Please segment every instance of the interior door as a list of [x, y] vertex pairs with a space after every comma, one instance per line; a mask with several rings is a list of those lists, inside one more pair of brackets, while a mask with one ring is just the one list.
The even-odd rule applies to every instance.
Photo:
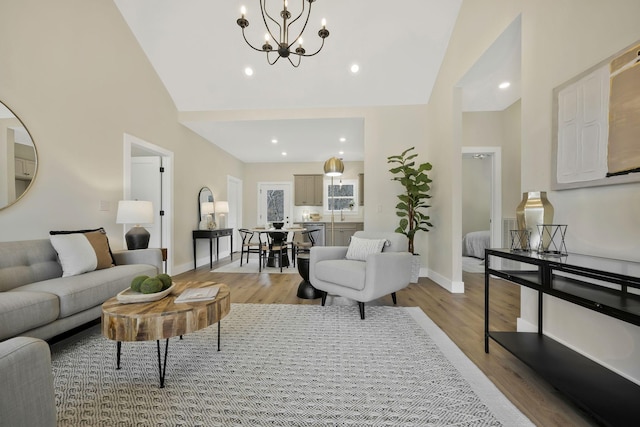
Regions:
[[159, 213], [163, 209], [162, 202], [162, 178], [160, 170], [161, 168], [161, 157], [157, 156], [150, 156], [146, 157], [133, 157], [131, 160], [131, 199], [136, 200], [152, 201], [154, 212], [154, 224], [141, 224], [150, 234], [149, 248], [161, 248], [161, 242], [162, 218]]
[[286, 227], [291, 225], [292, 211], [291, 197], [292, 195], [292, 184], [289, 182], [283, 182], [279, 183], [258, 183], [258, 212], [257, 225], [261, 226], [278, 221], [283, 221]]

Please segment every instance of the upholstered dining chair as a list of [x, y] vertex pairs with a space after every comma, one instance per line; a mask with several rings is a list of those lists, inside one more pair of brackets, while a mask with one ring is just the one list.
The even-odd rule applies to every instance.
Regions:
[[388, 294], [392, 296], [393, 304], [397, 303], [396, 292], [409, 285], [411, 277], [412, 254], [407, 251], [408, 241], [405, 235], [392, 232], [375, 232], [359, 231], [354, 234], [348, 247], [332, 246], [314, 246], [310, 248], [309, 279], [314, 288], [322, 292], [322, 303], [324, 307], [328, 293], [353, 299], [358, 302], [361, 320], [365, 318], [365, 304]]
[[[242, 240], [240, 263], [240, 266], [242, 266], [244, 255], [246, 252], [246, 262], [249, 263], [249, 256], [251, 253], [258, 254], [258, 262], [259, 270], [260, 272], [266, 259], [267, 243], [261, 241], [260, 233], [255, 233], [248, 229], [238, 229]], [[254, 240], [255, 235], [257, 235], [257, 241]]]

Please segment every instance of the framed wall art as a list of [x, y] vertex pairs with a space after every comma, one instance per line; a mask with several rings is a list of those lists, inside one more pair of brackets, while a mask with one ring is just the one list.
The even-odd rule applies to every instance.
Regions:
[[627, 183], [640, 181], [640, 40], [594, 66], [553, 90], [553, 124], [552, 189], [556, 190]]

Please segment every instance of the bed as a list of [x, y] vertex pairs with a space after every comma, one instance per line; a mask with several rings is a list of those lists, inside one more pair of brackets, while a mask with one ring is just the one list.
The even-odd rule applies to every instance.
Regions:
[[467, 233], [463, 238], [462, 243], [462, 255], [467, 256], [484, 259], [485, 255], [485, 248], [490, 248], [490, 230], [484, 231], [476, 231]]

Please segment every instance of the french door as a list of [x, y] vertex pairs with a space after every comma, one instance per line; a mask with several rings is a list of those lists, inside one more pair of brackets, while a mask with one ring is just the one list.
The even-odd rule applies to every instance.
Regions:
[[281, 182], [277, 183], [258, 183], [258, 212], [257, 225], [262, 226], [279, 221], [283, 221], [286, 227], [291, 225], [292, 213], [291, 197], [292, 191], [292, 184], [289, 182]]

